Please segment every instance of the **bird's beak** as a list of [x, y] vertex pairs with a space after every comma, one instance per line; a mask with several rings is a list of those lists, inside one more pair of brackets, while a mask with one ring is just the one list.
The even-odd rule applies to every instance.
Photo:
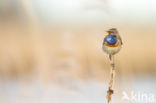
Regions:
[[111, 33], [109, 30], [105, 32], [109, 33], [107, 34], [110, 35]]

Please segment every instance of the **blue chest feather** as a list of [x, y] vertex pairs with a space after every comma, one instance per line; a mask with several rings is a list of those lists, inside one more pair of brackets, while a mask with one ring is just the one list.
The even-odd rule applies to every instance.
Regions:
[[105, 38], [106, 42], [110, 45], [115, 45], [117, 42], [117, 40], [114, 36], [114, 34], [111, 34], [109, 35]]

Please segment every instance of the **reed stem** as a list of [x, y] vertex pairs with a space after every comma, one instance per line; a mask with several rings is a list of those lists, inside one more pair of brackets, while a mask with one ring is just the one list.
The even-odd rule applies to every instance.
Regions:
[[113, 88], [112, 90], [113, 86], [113, 85], [115, 77], [115, 66], [114, 61], [114, 57], [112, 54], [112, 57], [110, 61], [110, 76], [111, 74], [110, 78], [109, 85], [107, 93], [107, 99], [108, 103], [111, 103], [112, 99], [112, 95], [114, 92]]

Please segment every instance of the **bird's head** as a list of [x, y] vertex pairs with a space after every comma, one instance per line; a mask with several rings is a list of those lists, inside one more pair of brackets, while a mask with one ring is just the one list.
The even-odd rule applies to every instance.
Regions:
[[112, 28], [106, 31], [108, 34], [109, 35], [113, 33], [115, 36], [118, 32], [116, 28]]

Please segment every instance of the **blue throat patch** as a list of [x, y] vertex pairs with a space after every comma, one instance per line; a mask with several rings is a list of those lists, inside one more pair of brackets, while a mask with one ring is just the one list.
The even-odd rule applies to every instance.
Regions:
[[115, 45], [117, 43], [117, 39], [115, 38], [113, 33], [109, 35], [106, 37], [106, 42], [110, 45]]

